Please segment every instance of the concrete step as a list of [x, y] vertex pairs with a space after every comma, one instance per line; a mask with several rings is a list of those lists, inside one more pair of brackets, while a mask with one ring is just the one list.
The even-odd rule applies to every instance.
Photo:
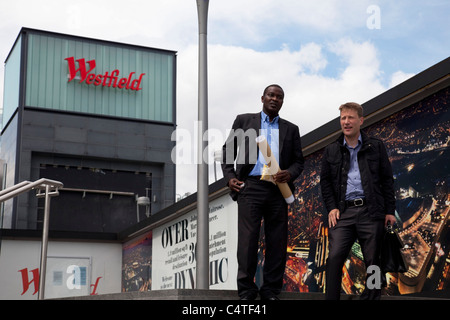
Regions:
[[[180, 289], [173, 289], [171, 290], [158, 290], [143, 292], [128, 292], [88, 296], [84, 296], [64, 298], [64, 300], [239, 300], [237, 291], [233, 290], [222, 290]], [[324, 300], [325, 298], [324, 293], [305, 293], [283, 292], [279, 295], [280, 300]], [[449, 297], [442, 294], [433, 297], [406, 295], [394, 296], [382, 296], [381, 300], [443, 300], [441, 299], [449, 300]], [[353, 295], [341, 294], [341, 300], [359, 300], [359, 296]]]

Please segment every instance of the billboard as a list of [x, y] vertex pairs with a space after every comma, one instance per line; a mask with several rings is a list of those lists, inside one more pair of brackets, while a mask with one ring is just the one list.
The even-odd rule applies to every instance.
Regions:
[[[409, 269], [405, 274], [387, 274], [388, 285], [385, 289], [385, 294], [395, 295], [448, 289], [450, 284], [450, 239], [448, 218], [450, 213], [450, 198], [448, 186], [450, 182], [450, 114], [448, 108], [450, 100], [450, 87], [436, 93], [364, 129], [368, 134], [382, 139], [385, 143], [392, 166], [395, 180], [397, 218], [401, 226], [400, 236], [405, 244], [403, 253]], [[305, 157], [305, 170], [296, 182], [296, 201], [290, 208], [289, 241], [288, 258], [284, 281], [284, 290], [294, 292], [325, 292], [325, 267], [328, 250], [327, 231], [322, 219], [326, 209], [322, 201], [320, 187], [320, 168], [323, 148]], [[350, 294], [359, 294], [364, 290], [365, 268], [359, 244], [355, 243], [344, 267], [342, 286], [344, 292]]]
[[[155, 228], [149, 232], [124, 244], [123, 249], [122, 292], [176, 289], [195, 289], [196, 278], [197, 210], [194, 209], [169, 222]], [[209, 202], [209, 249], [210, 289], [236, 289], [237, 265], [236, 251], [237, 247], [237, 206], [227, 194]]]
[[[405, 274], [387, 274], [387, 285], [383, 293], [389, 295], [397, 295], [421, 292], [425, 293], [448, 289], [450, 284], [450, 236], [449, 229], [450, 203], [449, 186], [450, 180], [450, 115], [447, 108], [450, 97], [450, 88], [446, 88], [375, 123], [364, 129], [368, 134], [383, 139], [394, 171], [396, 199], [396, 214], [400, 227], [400, 235], [405, 245], [403, 252], [408, 268]], [[195, 254], [196, 210], [193, 210], [124, 245], [123, 286], [121, 291], [127, 291], [195, 288]], [[325, 292], [325, 270], [328, 251], [328, 230], [322, 221], [325, 210], [321, 197], [320, 182], [320, 171], [323, 148], [305, 157], [305, 169], [296, 182], [295, 202], [289, 206], [289, 226], [288, 255], [282, 291], [293, 292]], [[227, 273], [211, 273], [211, 289], [236, 289], [236, 244], [237, 204], [226, 194], [210, 203], [210, 254], [211, 270], [223, 272], [227, 266]], [[364, 290], [366, 271], [360, 247], [356, 241], [344, 266], [342, 289], [346, 294], [359, 294]], [[260, 239], [259, 265], [255, 278], [257, 284], [261, 286], [264, 245], [264, 237]]]

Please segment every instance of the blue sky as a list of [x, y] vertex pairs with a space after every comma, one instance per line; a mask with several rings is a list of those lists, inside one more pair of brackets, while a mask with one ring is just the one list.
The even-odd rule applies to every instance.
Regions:
[[[268, 83], [279, 83], [285, 89], [286, 97], [280, 115], [299, 125], [301, 134], [306, 134], [338, 116], [337, 109], [341, 103], [349, 101], [365, 102], [450, 56], [450, 1], [446, 0], [320, 0], [210, 0], [208, 25], [209, 127], [225, 134], [237, 113], [261, 111], [260, 97], [263, 89]], [[16, 0], [2, 4], [0, 15], [0, 59], [4, 61], [21, 27], [27, 27], [177, 51], [177, 103], [178, 127], [193, 133], [197, 112], [197, 86], [198, 34], [196, 0], [129, 0], [125, 2], [116, 0], [65, 1], [61, 0]], [[177, 193], [196, 192], [196, 165], [177, 165]], [[379, 12], [378, 28], [370, 29], [366, 23], [375, 17], [373, 7]], [[3, 64], [0, 68], [0, 105], [3, 99]], [[219, 148], [222, 143], [220, 134], [210, 146], [211, 150]], [[211, 168], [210, 182], [213, 176]]]
[[[357, 42], [369, 41], [373, 43], [378, 53], [381, 68], [387, 75], [396, 71], [400, 70], [406, 73], [417, 73], [449, 56], [450, 25], [449, 21], [450, 13], [450, 2], [443, 0], [419, 1], [413, 0], [405, 1], [296, 1], [305, 5], [294, 7], [293, 18], [285, 20], [282, 15], [266, 16], [267, 11], [252, 19], [254, 26], [250, 31], [242, 32], [244, 22], [234, 24], [235, 20], [217, 19], [211, 18], [210, 43], [249, 47], [259, 51], [272, 51], [287, 45], [290, 49], [295, 49], [302, 45], [312, 42], [318, 43], [324, 46], [341, 38], [347, 37]], [[325, 51], [326, 57], [329, 63], [323, 71], [324, 75], [336, 76], [345, 65], [342, 61], [331, 52]], [[379, 10], [380, 21], [379, 28], [371, 29], [367, 28], [367, 22], [375, 12], [367, 9], [375, 5]], [[310, 15], [311, 19], [302, 22], [303, 15]], [[298, 13], [303, 8], [307, 9], [309, 13]], [[283, 6], [281, 12], [289, 9], [288, 5]], [[214, 11], [214, 5], [212, 1], [210, 5]]]

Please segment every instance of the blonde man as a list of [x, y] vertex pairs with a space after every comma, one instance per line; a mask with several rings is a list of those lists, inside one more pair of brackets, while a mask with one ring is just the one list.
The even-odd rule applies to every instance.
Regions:
[[[394, 183], [391, 165], [383, 142], [379, 139], [369, 136], [360, 130], [364, 121], [362, 105], [352, 102], [340, 105], [340, 122], [342, 133], [338, 139], [325, 148], [323, 156], [321, 174], [321, 184], [322, 196], [328, 213], [327, 220], [329, 227], [329, 253], [326, 269], [326, 298], [332, 300], [338, 300], [340, 296], [342, 268], [355, 240], [359, 241], [366, 266], [379, 266], [379, 255], [384, 226], [395, 223], [395, 206]], [[379, 299], [381, 295], [381, 288], [370, 288], [366, 287], [360, 299]]]

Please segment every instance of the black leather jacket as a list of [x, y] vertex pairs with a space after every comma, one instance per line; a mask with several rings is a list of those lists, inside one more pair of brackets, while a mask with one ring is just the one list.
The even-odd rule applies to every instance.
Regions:
[[[362, 141], [362, 145], [358, 155], [358, 161], [364, 193], [370, 216], [374, 219], [384, 219], [386, 214], [395, 214], [395, 204], [394, 183], [391, 165], [383, 142], [379, 139], [371, 137], [361, 131]], [[344, 135], [342, 134], [337, 140], [326, 147], [323, 154], [321, 173], [320, 180], [322, 195], [327, 211], [326, 217], [330, 211], [334, 209], [339, 209], [341, 213], [345, 211], [345, 198], [347, 186], [347, 180], [350, 163], [350, 153], [343, 143]]]

